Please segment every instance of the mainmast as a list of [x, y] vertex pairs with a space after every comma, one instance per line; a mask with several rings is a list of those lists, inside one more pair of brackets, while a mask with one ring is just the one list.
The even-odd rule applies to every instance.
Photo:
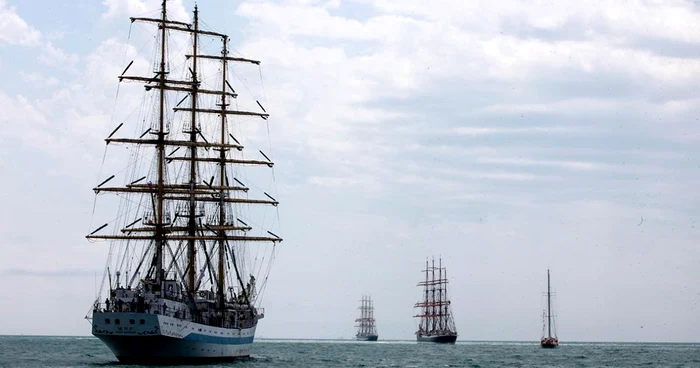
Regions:
[[194, 13], [193, 54], [192, 55], [192, 67], [191, 71], [192, 77], [191, 105], [192, 103], [190, 136], [190, 140], [193, 144], [190, 148], [190, 163], [189, 184], [191, 192], [189, 202], [188, 235], [192, 238], [188, 240], [187, 277], [187, 287], [190, 293], [195, 293], [196, 259], [196, 243], [195, 239], [197, 227], [196, 220], [196, 201], [195, 192], [197, 180], [197, 146], [196, 148], [197, 136], [196, 111], [198, 98], [197, 91], [198, 87], [197, 74], [198, 33], [198, 8], [195, 4]]
[[425, 302], [424, 313], [425, 329], [426, 333], [428, 331], [429, 321], [428, 313], [429, 311], [429, 282], [428, 277], [429, 267], [428, 260], [426, 257], [425, 282], [425, 295], [424, 304]]
[[165, 125], [165, 112], [166, 72], [165, 68], [167, 15], [166, 14], [167, 0], [163, 0], [162, 5], [161, 34], [161, 55], [159, 75], [160, 76], [159, 103], [159, 130], [157, 133], [158, 169], [157, 186], [158, 184], [157, 201], [157, 214], [155, 227], [156, 257], [156, 281], [160, 286], [164, 278], [163, 271], [163, 247], [164, 239], [163, 224], [164, 175]]
[[551, 331], [551, 298], [550, 277], [550, 271], [548, 268], [547, 274], [548, 274], [547, 278], [548, 282], [547, 295], [547, 307], [548, 333], [548, 337], [552, 338]]
[[[227, 70], [227, 49], [228, 37], [224, 36], [222, 42], [223, 42], [222, 51], [222, 85], [221, 112], [220, 116], [221, 120], [221, 132], [220, 141], [223, 145], [226, 141], [226, 117], [227, 101], [226, 96]], [[217, 295], [221, 308], [223, 308], [224, 302], [224, 289], [225, 285], [224, 268], [226, 244], [226, 233], [222, 229], [218, 255], [218, 273], [219, 277], [218, 282]], [[220, 176], [219, 186], [224, 189], [226, 175], [225, 171], [226, 159], [226, 150], [221, 147], [220, 152], [219, 174]], [[225, 193], [223, 189], [219, 192], [219, 226], [223, 227], [225, 223]], [[248, 300], [247, 290], [243, 289], [242, 280], [238, 280], [241, 284], [241, 290], [246, 296]], [[240, 277], [237, 271], [237, 278], [241, 278]]]
[[438, 299], [437, 303], [438, 313], [438, 328], [442, 331], [444, 328], [444, 316], [442, 312], [442, 303], [443, 299], [442, 295], [443, 291], [443, 280], [442, 275], [441, 256], [439, 262], [438, 275], [439, 279], [438, 286]]

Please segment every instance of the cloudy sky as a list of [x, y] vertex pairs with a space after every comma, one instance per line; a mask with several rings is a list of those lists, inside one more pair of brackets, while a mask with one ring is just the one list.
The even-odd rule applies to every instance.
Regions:
[[[265, 295], [266, 318], [260, 324], [258, 336], [294, 338], [350, 338], [361, 294], [373, 294], [381, 339], [413, 339], [413, 304], [421, 296], [416, 284], [426, 257], [442, 256], [450, 275], [451, 296], [460, 340], [538, 340], [541, 332], [542, 291], [546, 288], [546, 268], [552, 268], [560, 338], [566, 341], [700, 341], [700, 200], [697, 188], [700, 183], [700, 8], [694, 1], [601, 1], [325, 0], [251, 1], [199, 0], [201, 17], [208, 25], [232, 35], [232, 46], [243, 55], [260, 60], [270, 124], [283, 241]], [[159, 0], [51, 1], [0, 0], [0, 251], [0, 334], [89, 335], [90, 325], [82, 319], [94, 298], [96, 277], [101, 273], [108, 246], [85, 241], [104, 147], [102, 139], [109, 134], [118, 75], [125, 66], [130, 16], [153, 15]], [[189, 0], [169, 1], [173, 18], [188, 19], [194, 4]]]

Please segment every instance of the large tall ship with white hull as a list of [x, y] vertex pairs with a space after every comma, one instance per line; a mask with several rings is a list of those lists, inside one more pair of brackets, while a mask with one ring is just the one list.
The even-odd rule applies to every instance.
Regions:
[[[91, 322], [93, 334], [106, 344], [121, 362], [159, 364], [230, 360], [249, 356], [259, 320], [265, 316], [260, 302], [277, 244], [283, 240], [276, 234], [278, 201], [270, 194], [274, 188], [273, 161], [257, 146], [252, 152], [255, 158], [245, 156], [244, 137], [260, 135], [269, 116], [260, 101], [253, 95], [245, 108], [235, 89], [250, 90], [244, 82], [241, 89], [234, 78], [243, 67], [254, 68], [257, 76], [260, 62], [232, 54], [227, 34], [203, 28], [196, 6], [191, 22], [171, 19], [167, 0], [163, 1], [157, 17], [134, 17], [131, 22], [154, 34], [144, 42], [153, 47], [151, 64], [144, 60], [130, 61], [118, 77], [120, 82], [143, 83], [145, 88], [137, 119], [128, 118], [110, 130], [105, 154], [116, 152], [130, 157], [120, 170], [103, 176], [95, 189], [97, 203], [102, 194], [116, 194], [120, 199], [108, 218], [115, 219], [98, 227], [86, 237], [92, 241], [103, 240], [110, 242], [110, 251], [101, 288], [87, 318]], [[253, 183], [253, 178], [263, 175], [270, 178], [267, 190]], [[121, 138], [119, 134], [127, 129], [135, 134], [135, 138]], [[122, 181], [124, 185], [110, 186], [111, 180]]]
[[451, 303], [447, 294], [447, 287], [448, 281], [446, 268], [442, 267], [441, 258], [436, 268], [435, 261], [433, 258], [431, 266], [426, 259], [425, 280], [417, 284], [423, 288], [423, 300], [415, 304], [415, 308], [420, 308], [420, 314], [413, 317], [420, 318], [418, 331], [416, 332], [417, 342], [423, 342], [446, 343], [455, 343], [457, 338], [457, 333], [451, 310]]
[[378, 335], [376, 327], [376, 322], [374, 316], [374, 308], [371, 296], [366, 295], [361, 298], [359, 309], [360, 311], [360, 317], [355, 320], [358, 324], [356, 326], [358, 329], [356, 336], [356, 340], [361, 341], [378, 341]]

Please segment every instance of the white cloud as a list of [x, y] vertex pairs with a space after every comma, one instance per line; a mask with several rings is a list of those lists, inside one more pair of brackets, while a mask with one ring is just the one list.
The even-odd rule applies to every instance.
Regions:
[[[144, 17], [159, 18], [161, 13], [161, 8], [162, 0], [104, 0], [103, 5], [107, 7], [106, 11], [102, 14], [102, 19], [113, 19], [121, 17]], [[181, 21], [189, 21], [189, 14], [184, 8], [182, 0], [167, 1], [167, 8], [169, 19]]]
[[0, 0], [0, 42], [4, 42], [13, 45], [36, 46], [40, 44], [41, 38], [41, 34], [38, 30], [31, 26], [18, 15], [14, 7], [11, 7], [6, 4], [5, 0]]
[[551, 134], [574, 132], [576, 129], [564, 127], [485, 127], [465, 127], [458, 127], [451, 130], [454, 134], [470, 136], [492, 135], [509, 134]]
[[503, 164], [519, 166], [544, 166], [561, 168], [573, 170], [590, 171], [612, 169], [611, 165], [603, 163], [594, 162], [578, 161], [552, 160], [541, 160], [522, 158], [502, 158], [491, 157], [487, 158], [479, 158], [478, 161], [482, 163], [493, 164]]
[[43, 64], [52, 66], [56, 67], [60, 69], [71, 69], [78, 63], [79, 59], [77, 55], [70, 54], [61, 49], [56, 47], [50, 42], [46, 42], [43, 47], [43, 49], [39, 56], [38, 60]]
[[29, 83], [37, 87], [49, 86], [52, 87], [58, 85], [60, 82], [58, 78], [54, 77], [47, 77], [39, 73], [34, 72], [28, 73], [21, 71], [20, 74], [25, 82]]

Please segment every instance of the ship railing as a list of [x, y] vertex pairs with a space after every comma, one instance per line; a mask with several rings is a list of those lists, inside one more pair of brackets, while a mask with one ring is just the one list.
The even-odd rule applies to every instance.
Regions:
[[141, 313], [163, 315], [178, 318], [185, 318], [189, 316], [189, 310], [186, 308], [163, 308], [162, 306], [148, 305], [148, 307], [144, 306], [139, 306], [138, 304], [124, 303], [120, 305], [116, 303], [109, 303], [109, 305], [105, 303], [94, 303], [93, 308], [93, 312], [102, 312], [125, 313]]

